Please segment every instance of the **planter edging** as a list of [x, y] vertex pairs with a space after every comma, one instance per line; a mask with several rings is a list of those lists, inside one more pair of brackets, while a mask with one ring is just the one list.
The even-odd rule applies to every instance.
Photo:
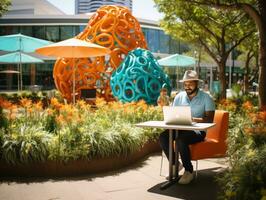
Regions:
[[0, 162], [0, 177], [11, 177], [17, 176], [30, 177], [57, 177], [70, 176], [85, 175], [111, 171], [114, 170], [120, 169], [129, 165], [152, 153], [161, 151], [158, 142], [147, 142], [140, 150], [126, 156], [113, 157], [107, 158], [99, 158], [91, 160], [79, 160], [71, 161], [67, 163], [64, 163], [56, 161], [49, 161], [42, 163], [38, 163], [24, 164], [14, 165], [2, 162]]

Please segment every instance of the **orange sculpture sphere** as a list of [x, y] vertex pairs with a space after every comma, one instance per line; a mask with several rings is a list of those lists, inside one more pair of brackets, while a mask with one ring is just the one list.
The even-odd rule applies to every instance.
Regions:
[[[72, 59], [62, 58], [57, 60], [54, 67], [53, 75], [57, 89], [61, 92], [62, 96], [70, 102], [72, 98], [73, 78], [73, 72], [75, 71], [75, 77], [76, 99], [81, 98], [81, 89], [97, 89], [97, 97], [103, 97], [107, 101], [112, 99], [113, 97], [111, 93], [110, 82], [110, 77], [112, 73], [120, 64], [126, 56], [128, 52], [138, 47], [147, 49], [147, 45], [139, 23], [136, 19], [126, 7], [109, 5], [100, 7], [94, 15], [92, 16], [83, 32], [82, 32], [76, 37], [82, 40], [86, 40], [100, 45], [109, 48], [111, 51], [110, 55], [91, 58]], [[76, 68], [74, 71], [74, 62], [76, 62]]]

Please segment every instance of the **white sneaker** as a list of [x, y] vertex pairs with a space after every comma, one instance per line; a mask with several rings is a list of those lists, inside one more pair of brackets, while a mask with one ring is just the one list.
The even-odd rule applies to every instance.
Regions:
[[181, 178], [179, 179], [178, 183], [181, 184], [189, 184], [193, 179], [194, 178], [193, 173], [188, 172], [190, 171], [185, 171]]

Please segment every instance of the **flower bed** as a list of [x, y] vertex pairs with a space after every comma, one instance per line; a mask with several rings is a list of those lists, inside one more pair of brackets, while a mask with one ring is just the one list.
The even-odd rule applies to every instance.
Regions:
[[237, 101], [233, 100], [225, 100], [219, 104], [220, 109], [228, 109], [230, 113], [230, 124], [228, 138], [228, 149], [227, 153], [229, 157], [229, 170], [218, 179], [221, 187], [221, 199], [228, 199], [226, 200], [237, 199], [241, 200], [244, 199], [254, 200], [259, 199], [266, 199], [266, 126], [266, 111], [259, 111], [257, 107], [250, 101], [241, 101], [241, 99], [237, 99]]
[[24, 98], [19, 101], [19, 104], [15, 104], [2, 98], [0, 101], [1, 108], [0, 113], [0, 153], [2, 166], [13, 166], [22, 167], [28, 165], [42, 165], [42, 163], [48, 163], [58, 166], [58, 163], [68, 166], [72, 163], [83, 161], [89, 163], [97, 159], [123, 158], [128, 156], [132, 156], [148, 144], [156, 142], [159, 134], [162, 130], [154, 129], [146, 129], [138, 128], [133, 124], [143, 121], [154, 119], [162, 119], [162, 115], [161, 108], [147, 105], [143, 102], [122, 104], [117, 102], [108, 103], [98, 98], [96, 104], [97, 109], [93, 108], [81, 100], [75, 105], [64, 104], [53, 98], [45, 109], [41, 102], [32, 103], [32, 101]]

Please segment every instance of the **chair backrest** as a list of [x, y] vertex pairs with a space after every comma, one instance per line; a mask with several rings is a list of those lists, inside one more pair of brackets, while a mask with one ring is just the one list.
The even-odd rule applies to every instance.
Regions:
[[200, 142], [195, 144], [190, 145], [191, 157], [192, 160], [196, 160], [208, 158], [212, 158], [221, 157], [225, 156], [227, 147], [226, 142], [227, 135], [228, 131], [229, 118], [229, 114], [227, 111], [217, 110], [215, 112], [214, 121], [216, 124], [215, 126], [207, 131], [207, 134], [204, 142]]
[[207, 133], [206, 138], [211, 139], [213, 139], [219, 142], [225, 143], [225, 141], [227, 137], [229, 121], [229, 113], [226, 111], [220, 110], [216, 110], [215, 112], [214, 119], [214, 123], [216, 123], [216, 125], [210, 129], [209, 129]]

